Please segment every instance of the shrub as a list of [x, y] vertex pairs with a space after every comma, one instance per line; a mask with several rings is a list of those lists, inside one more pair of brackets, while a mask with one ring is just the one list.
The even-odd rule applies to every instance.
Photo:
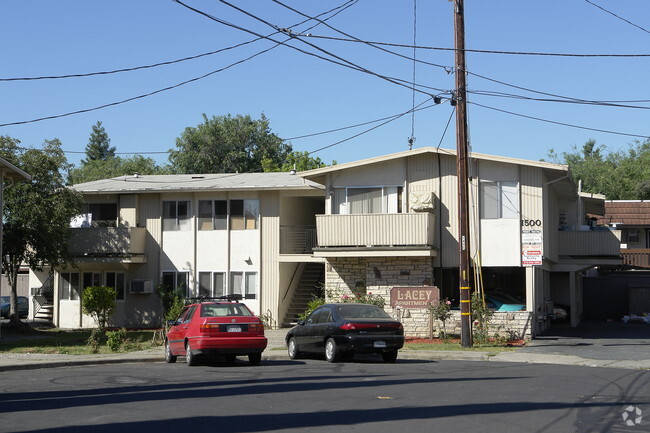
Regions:
[[114, 288], [106, 286], [91, 286], [85, 288], [82, 293], [82, 311], [86, 314], [91, 315], [98, 325], [100, 329], [104, 329], [115, 307], [116, 291]]
[[87, 343], [90, 348], [92, 353], [98, 353], [101, 342], [105, 337], [103, 328], [93, 328], [87, 340]]
[[127, 332], [125, 328], [120, 329], [115, 331], [110, 331], [106, 332], [107, 341], [106, 343], [108, 347], [109, 347], [111, 351], [115, 352], [119, 351], [120, 347], [125, 343], [126, 339]]

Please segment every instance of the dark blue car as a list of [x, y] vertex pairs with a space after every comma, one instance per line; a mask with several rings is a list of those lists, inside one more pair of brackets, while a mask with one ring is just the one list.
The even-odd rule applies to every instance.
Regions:
[[[29, 307], [28, 298], [23, 296], [18, 296], [17, 301], [17, 306], [18, 314], [20, 318], [27, 318], [29, 313]], [[5, 318], [9, 318], [10, 306], [10, 296], [2, 296], [0, 299], [0, 317]]]

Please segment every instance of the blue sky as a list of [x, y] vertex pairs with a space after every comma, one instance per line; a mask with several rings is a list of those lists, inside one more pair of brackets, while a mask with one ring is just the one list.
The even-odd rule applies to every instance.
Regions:
[[[141, 152], [161, 163], [167, 162], [167, 152], [185, 128], [199, 124], [205, 115], [248, 114], [257, 119], [263, 113], [270, 119], [272, 131], [285, 139], [349, 126], [409, 111], [414, 104], [411, 86], [399, 86], [378, 77], [336, 65], [281, 45], [267, 52], [224, 71], [165, 92], [101, 110], [27, 124], [0, 127], [0, 134], [20, 139], [24, 146], [39, 147], [45, 139], [60, 138], [71, 162], [79, 164], [93, 124], [100, 119], [118, 152]], [[612, 150], [624, 149], [639, 137], [611, 134], [562, 126], [507, 114], [477, 105], [580, 126], [650, 137], [650, 117], [647, 109], [535, 101], [482, 95], [473, 92], [499, 92], [537, 98], [547, 97], [480, 78], [485, 77], [516, 86], [567, 97], [601, 101], [650, 101], [650, 57], [601, 57], [593, 58], [467, 53], [469, 125], [472, 151], [535, 160], [545, 158], [549, 149], [566, 152], [592, 138]], [[170, 0], [54, 1], [24, 0], [0, 4], [1, 79], [87, 73], [140, 66], [215, 51], [254, 39], [253, 35], [206, 18]], [[641, 0], [548, 0], [542, 1], [466, 0], [466, 45], [467, 49], [582, 54], [650, 54], [650, 1]], [[274, 46], [272, 42], [261, 40], [248, 45], [190, 61], [138, 71], [89, 77], [31, 81], [0, 81], [0, 125], [87, 109], [153, 92], [214, 71]], [[416, 148], [428, 146], [456, 147], [454, 121], [443, 138], [443, 131], [453, 110], [447, 102], [401, 118], [344, 143], [311, 154], [326, 162], [346, 162], [406, 150], [413, 126]], [[413, 45], [414, 1], [358, 0], [327, 22], [332, 26], [361, 40]], [[303, 40], [379, 75], [412, 81], [413, 62], [360, 43], [328, 40], [318, 36], [345, 37], [322, 24], [308, 31], [313, 36], [293, 38], [290, 45], [327, 57]], [[438, 0], [417, 0], [416, 45], [453, 48], [453, 2]], [[419, 63], [416, 67], [416, 81], [422, 91], [415, 94], [415, 103], [430, 107], [432, 94], [447, 95], [454, 87], [454, 77], [445, 68]], [[263, 35], [273, 34], [274, 29], [216, 0], [186, 0], [189, 5], [235, 25]], [[303, 17], [269, 0], [230, 1], [235, 5], [282, 29], [304, 21]], [[376, 124], [290, 141], [295, 150], [312, 152], [364, 131]], [[288, 1], [282, 2], [312, 17], [344, 4], [344, 0]], [[416, 59], [453, 68], [453, 51], [417, 50]], [[635, 27], [594, 6], [592, 2], [644, 28]], [[412, 48], [385, 47], [411, 58]], [[630, 102], [625, 104], [650, 108], [650, 102]], [[313, 22], [294, 28], [300, 34]]]

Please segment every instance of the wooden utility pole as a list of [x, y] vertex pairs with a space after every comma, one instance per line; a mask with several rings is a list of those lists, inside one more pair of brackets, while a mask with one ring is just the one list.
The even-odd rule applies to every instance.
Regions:
[[468, 193], [468, 160], [467, 153], [468, 147], [466, 109], [466, 78], [464, 28], [464, 0], [454, 0], [455, 55], [455, 74], [456, 88], [455, 92], [456, 110], [457, 154], [458, 203], [459, 211], [459, 274], [461, 321], [461, 345], [465, 347], [472, 347], [471, 312], [470, 267], [470, 259]]

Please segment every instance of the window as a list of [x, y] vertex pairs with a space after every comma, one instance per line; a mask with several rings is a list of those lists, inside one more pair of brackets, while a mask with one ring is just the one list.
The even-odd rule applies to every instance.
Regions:
[[168, 231], [190, 230], [191, 226], [190, 211], [190, 201], [163, 201], [163, 230]]
[[60, 283], [61, 299], [66, 300], [79, 300], [80, 278], [79, 280], [80, 275], [77, 273], [60, 273]]
[[240, 294], [245, 299], [257, 299], [257, 272], [231, 272], [230, 277], [230, 294]]
[[219, 297], [225, 295], [224, 285], [225, 281], [225, 274], [222, 272], [199, 272], [199, 296], [206, 297]]
[[259, 216], [259, 204], [258, 200], [230, 200], [230, 226], [231, 230], [242, 230], [257, 229], [257, 225]]
[[490, 181], [482, 181], [480, 185], [480, 191], [481, 205], [480, 210], [482, 219], [511, 219], [518, 218], [519, 201], [518, 200], [517, 181], [500, 181], [496, 182]]
[[119, 300], [124, 300], [125, 292], [125, 274], [122, 272], [106, 272], [106, 286], [114, 288], [117, 294], [116, 299]]
[[91, 227], [116, 227], [118, 215], [116, 203], [87, 203], [85, 206], [85, 213], [91, 214]]
[[378, 187], [359, 187], [335, 188], [333, 197], [334, 201], [333, 213], [341, 214], [396, 213], [402, 213], [402, 195], [403, 187], [399, 186], [382, 186]]
[[191, 295], [189, 289], [189, 272], [181, 272], [169, 271], [162, 273], [162, 284], [165, 288], [170, 289], [182, 289], [185, 297], [189, 298]]

